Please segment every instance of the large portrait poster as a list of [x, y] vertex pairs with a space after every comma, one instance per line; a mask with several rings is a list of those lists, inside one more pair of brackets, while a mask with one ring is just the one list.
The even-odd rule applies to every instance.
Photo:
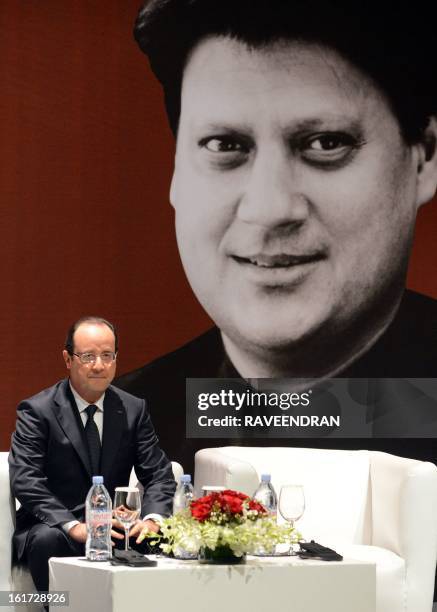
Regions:
[[[345, 47], [305, 39], [306, 28], [298, 37], [264, 39], [244, 14], [233, 25], [247, 27], [250, 44], [227, 35], [206, 37], [178, 59], [179, 17], [161, 41], [164, 57], [149, 61], [135, 43], [132, 31], [141, 0], [3, 0], [0, 5], [0, 257], [2, 276], [0, 319], [0, 451], [9, 452], [18, 403], [68, 376], [61, 356], [68, 327], [82, 316], [96, 315], [116, 324], [119, 337], [116, 386], [146, 401], [160, 444], [169, 459], [181, 462], [185, 473], [194, 474], [194, 453], [200, 449], [228, 445], [377, 451], [437, 463], [437, 195], [437, 125], [435, 119], [423, 124], [407, 112], [417, 103], [436, 112], [435, 62], [425, 53], [417, 73], [410, 59], [421, 46], [416, 38], [401, 60], [389, 42], [375, 59], [378, 37], [368, 33], [370, 64], [361, 47], [349, 56], [344, 50], [355, 38], [343, 29]], [[183, 103], [176, 144], [166, 111], [179, 107], [178, 89], [172, 83], [164, 92], [153, 71], [178, 76], [174, 65], [182, 56]], [[330, 494], [331, 475], [340, 493], [356, 484], [341, 459], [330, 470], [317, 499], [319, 509]], [[132, 443], [124, 441], [126, 476], [135, 460], [143, 474], [154, 470], [140, 460], [149, 450], [137, 428]], [[428, 557], [427, 590], [431, 593], [432, 551], [423, 538], [406, 536], [399, 526], [399, 541], [391, 549], [421, 546]], [[363, 533], [384, 504], [366, 502], [361, 509], [342, 504], [345, 518], [361, 516]], [[258, 19], [270, 4], [246, 0], [204, 1], [202, 6], [258, 6]], [[100, 359], [115, 368], [112, 348], [98, 354], [75, 355], [84, 367]], [[353, 453], [366, 458], [360, 483], [363, 501], [371, 487], [369, 453]], [[383, 547], [401, 523], [397, 504], [389, 530], [379, 529]], [[157, 449], [167, 479], [169, 508], [174, 486], [168, 461]], [[45, 432], [38, 438], [26, 422], [28, 448], [46, 445]], [[151, 426], [144, 405], [135, 399], [140, 425]], [[84, 483], [100, 459], [99, 430], [94, 422], [97, 460], [83, 477]], [[254, 396], [279, 399], [277, 404], [253, 405]], [[395, 503], [398, 471], [387, 488]], [[382, 27], [382, 40], [404, 32]], [[198, 5], [203, 2], [161, 2], [162, 6]], [[254, 473], [257, 481], [265, 469], [260, 458]], [[357, 410], [364, 419], [357, 425], [349, 419]], [[422, 591], [402, 585], [397, 594]], [[79, 415], [74, 411], [78, 435], [83, 433]], [[22, 465], [31, 464], [27, 450], [21, 454]], [[337, 436], [340, 417], [349, 423]], [[331, 513], [341, 532], [343, 519]], [[398, 86], [405, 74], [405, 96]], [[340, 386], [328, 386], [337, 375]], [[68, 436], [61, 443], [70, 452]], [[298, 412], [307, 406], [311, 416]]]

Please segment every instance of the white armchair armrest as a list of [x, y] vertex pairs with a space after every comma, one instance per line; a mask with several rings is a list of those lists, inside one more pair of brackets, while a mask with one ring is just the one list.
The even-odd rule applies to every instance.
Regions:
[[437, 550], [437, 469], [434, 464], [407, 459], [379, 452], [371, 452], [372, 524], [372, 545], [390, 550], [405, 559], [406, 575], [406, 590], [407, 610], [419, 610], [426, 609], [426, 603], [432, 596]]

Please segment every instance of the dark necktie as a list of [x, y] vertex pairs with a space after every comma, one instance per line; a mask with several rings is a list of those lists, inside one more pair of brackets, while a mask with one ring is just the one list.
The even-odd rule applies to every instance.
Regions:
[[88, 416], [88, 418], [85, 427], [85, 432], [88, 444], [88, 448], [91, 462], [92, 472], [93, 475], [98, 475], [100, 468], [100, 461], [101, 445], [99, 433], [97, 426], [94, 420], [94, 415], [98, 407], [94, 405], [89, 405], [85, 410]]

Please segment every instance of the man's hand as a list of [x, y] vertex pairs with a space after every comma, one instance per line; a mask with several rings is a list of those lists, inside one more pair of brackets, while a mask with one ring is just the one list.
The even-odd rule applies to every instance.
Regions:
[[160, 525], [152, 519], [148, 519], [144, 521], [138, 521], [131, 529], [129, 535], [131, 537], [137, 536], [136, 543], [138, 544], [143, 541], [144, 537], [141, 537], [141, 534], [147, 532], [152, 532], [156, 533], [160, 530]]
[[[112, 525], [111, 534], [111, 538], [113, 538], [120, 540], [124, 539], [124, 527], [123, 526], [117, 519], [112, 519]], [[111, 539], [111, 543], [113, 547], [115, 544], [113, 540], [114, 539]], [[121, 530], [119, 531], [118, 531], [114, 530], [116, 529]]]
[[69, 530], [68, 535], [74, 540], [80, 543], [85, 543], [87, 538], [87, 531], [86, 524], [84, 523], [80, 523], [75, 525]]
[[[87, 529], [85, 523], [80, 523], [75, 525], [69, 530], [68, 535], [74, 540], [80, 543], [86, 543], [87, 535]], [[111, 529], [111, 538], [119, 539], [124, 540], [124, 535], [118, 531]], [[117, 521], [113, 518], [112, 523], [113, 527], [117, 527], [123, 531], [123, 526]], [[113, 539], [111, 541], [112, 545], [114, 545]]]
[[[137, 537], [136, 543], [140, 543], [145, 538], [140, 538], [140, 534], [143, 532], [152, 532], [157, 533], [159, 530], [159, 524], [149, 518], [147, 521], [137, 521], [131, 529], [129, 533], [129, 537]], [[85, 543], [87, 538], [87, 531], [85, 523], [80, 523], [73, 526], [68, 533], [72, 539], [80, 543]], [[124, 539], [124, 534], [111, 528], [111, 538], [119, 539], [120, 540]], [[123, 525], [113, 518], [112, 522], [112, 526], [121, 530], [123, 530]], [[114, 545], [113, 540], [111, 545]]]

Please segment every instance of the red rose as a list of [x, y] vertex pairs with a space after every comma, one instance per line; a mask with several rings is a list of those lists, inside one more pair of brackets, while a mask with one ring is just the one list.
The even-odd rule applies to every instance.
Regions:
[[247, 495], [231, 490], [226, 490], [221, 493], [219, 501], [221, 509], [225, 512], [229, 512], [234, 515], [237, 514], [241, 514], [243, 510], [243, 501], [249, 498]]
[[266, 514], [267, 514], [267, 512], [263, 505], [258, 502], [255, 500], [250, 500], [248, 505], [249, 509], [250, 510], [254, 510], [258, 511], [258, 513], [263, 515]]
[[221, 494], [236, 497], [243, 501], [250, 498], [249, 497], [249, 496], [243, 493], [232, 490], [226, 490]]
[[222, 509], [231, 513], [232, 514], [241, 514], [243, 509], [242, 502], [240, 499], [233, 497], [223, 496], [222, 503]]
[[198, 499], [191, 502], [190, 508], [192, 516], [198, 521], [202, 522], [210, 518], [212, 508], [214, 501], [210, 495]]

